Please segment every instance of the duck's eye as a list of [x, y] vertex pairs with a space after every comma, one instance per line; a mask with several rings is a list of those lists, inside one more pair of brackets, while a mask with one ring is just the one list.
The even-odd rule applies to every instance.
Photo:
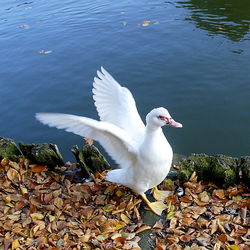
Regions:
[[158, 116], [158, 119], [163, 120], [165, 119], [164, 116]]

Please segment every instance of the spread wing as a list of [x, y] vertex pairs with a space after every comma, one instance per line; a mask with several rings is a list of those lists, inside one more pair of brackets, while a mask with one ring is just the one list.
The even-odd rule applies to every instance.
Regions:
[[101, 72], [97, 70], [97, 74], [99, 78], [95, 77], [93, 85], [93, 98], [95, 102], [95, 105], [101, 121], [109, 122], [119, 127], [127, 132], [136, 142], [140, 142], [144, 135], [145, 126], [141, 119], [140, 115], [138, 113], [135, 101], [131, 93], [127, 88], [123, 87], [102, 67]]
[[136, 156], [136, 150], [133, 142], [129, 135], [124, 131], [118, 127], [112, 124], [106, 122], [98, 121], [89, 118], [73, 115], [53, 113], [37, 113], [36, 116], [37, 119], [44, 124], [60, 129], [64, 129], [69, 132], [85, 137], [91, 138], [98, 141], [101, 145], [107, 152], [122, 168], [130, 167]]

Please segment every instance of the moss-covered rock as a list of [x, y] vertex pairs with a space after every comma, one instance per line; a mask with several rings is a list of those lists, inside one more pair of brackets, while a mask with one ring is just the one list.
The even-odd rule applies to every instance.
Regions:
[[231, 185], [235, 185], [238, 181], [239, 180], [238, 169], [237, 158], [235, 158], [223, 155], [219, 155], [215, 156], [211, 156], [210, 158], [211, 172], [211, 181], [212, 181], [217, 184], [222, 186], [222, 187], [226, 188]]
[[208, 156], [204, 154], [193, 154], [186, 159], [180, 162], [180, 170], [178, 176], [180, 183], [183, 183], [189, 180], [190, 177], [194, 171], [197, 171], [197, 173], [200, 179], [204, 180], [208, 180], [208, 174], [210, 170], [209, 156]]
[[0, 159], [1, 159], [5, 157], [9, 159], [14, 161], [18, 160], [18, 158], [22, 156], [22, 154], [20, 150], [18, 148], [16, 144], [13, 140], [8, 138], [0, 137]]
[[110, 166], [105, 158], [100, 152], [94, 145], [84, 145], [81, 150], [77, 146], [73, 146], [71, 150], [74, 155], [76, 159], [76, 160], [82, 169], [83, 173], [83, 175], [85, 178], [90, 176], [91, 173], [99, 172], [103, 172], [105, 170], [110, 169]]
[[231, 185], [233, 185], [239, 182], [239, 170], [237, 160], [237, 158], [230, 157], [224, 155], [210, 156], [203, 154], [193, 154], [186, 159], [180, 162], [180, 170], [178, 176], [180, 183], [187, 182], [190, 177], [194, 171], [196, 171], [199, 179], [203, 181], [211, 181], [220, 186], [225, 188]]
[[249, 187], [250, 187], [250, 156], [244, 156], [246, 157], [241, 157], [240, 162], [240, 167], [242, 171], [242, 180], [244, 183], [245, 184]]
[[60, 166], [64, 165], [64, 163], [63, 158], [58, 149], [57, 145], [53, 144], [46, 143], [38, 144], [25, 144], [21, 142], [20, 141], [19, 146], [24, 156], [30, 160], [34, 163], [46, 165], [50, 167]]

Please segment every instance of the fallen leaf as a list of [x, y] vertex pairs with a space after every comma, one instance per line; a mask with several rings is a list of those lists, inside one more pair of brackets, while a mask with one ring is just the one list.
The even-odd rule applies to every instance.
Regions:
[[213, 191], [213, 195], [214, 195], [220, 199], [224, 199], [225, 198], [225, 194], [224, 190], [220, 189], [215, 190]]
[[11, 249], [16, 249], [20, 247], [20, 244], [18, 239], [16, 239], [12, 241]]
[[44, 215], [40, 213], [34, 213], [30, 214], [31, 218], [37, 220], [42, 220], [44, 217]]
[[20, 181], [20, 176], [17, 170], [12, 168], [10, 168], [7, 172], [7, 176], [9, 180], [15, 182]]
[[222, 235], [218, 235], [217, 238], [217, 239], [223, 243], [227, 242], [227, 235], [225, 234], [220, 234]]
[[91, 145], [89, 146], [93, 145], [94, 142], [93, 139], [84, 137], [85, 142], [89, 145]]
[[36, 173], [40, 173], [45, 171], [46, 169], [47, 171], [47, 167], [44, 165], [36, 165], [32, 167], [31, 170], [32, 172]]
[[151, 227], [147, 225], [143, 225], [138, 229], [137, 229], [135, 233], [138, 234], [136, 233], [140, 233], [147, 230], [151, 229]]
[[181, 235], [180, 238], [181, 241], [186, 243], [189, 242], [190, 242], [191, 238], [191, 236], [187, 234], [183, 234], [185, 235]]

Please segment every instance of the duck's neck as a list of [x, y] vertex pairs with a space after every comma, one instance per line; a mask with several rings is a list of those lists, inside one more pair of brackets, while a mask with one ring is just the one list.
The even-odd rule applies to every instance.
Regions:
[[156, 126], [152, 124], [147, 124], [146, 127], [146, 133], [150, 133], [148, 134], [155, 133], [161, 133], [162, 132], [162, 128], [160, 126]]

